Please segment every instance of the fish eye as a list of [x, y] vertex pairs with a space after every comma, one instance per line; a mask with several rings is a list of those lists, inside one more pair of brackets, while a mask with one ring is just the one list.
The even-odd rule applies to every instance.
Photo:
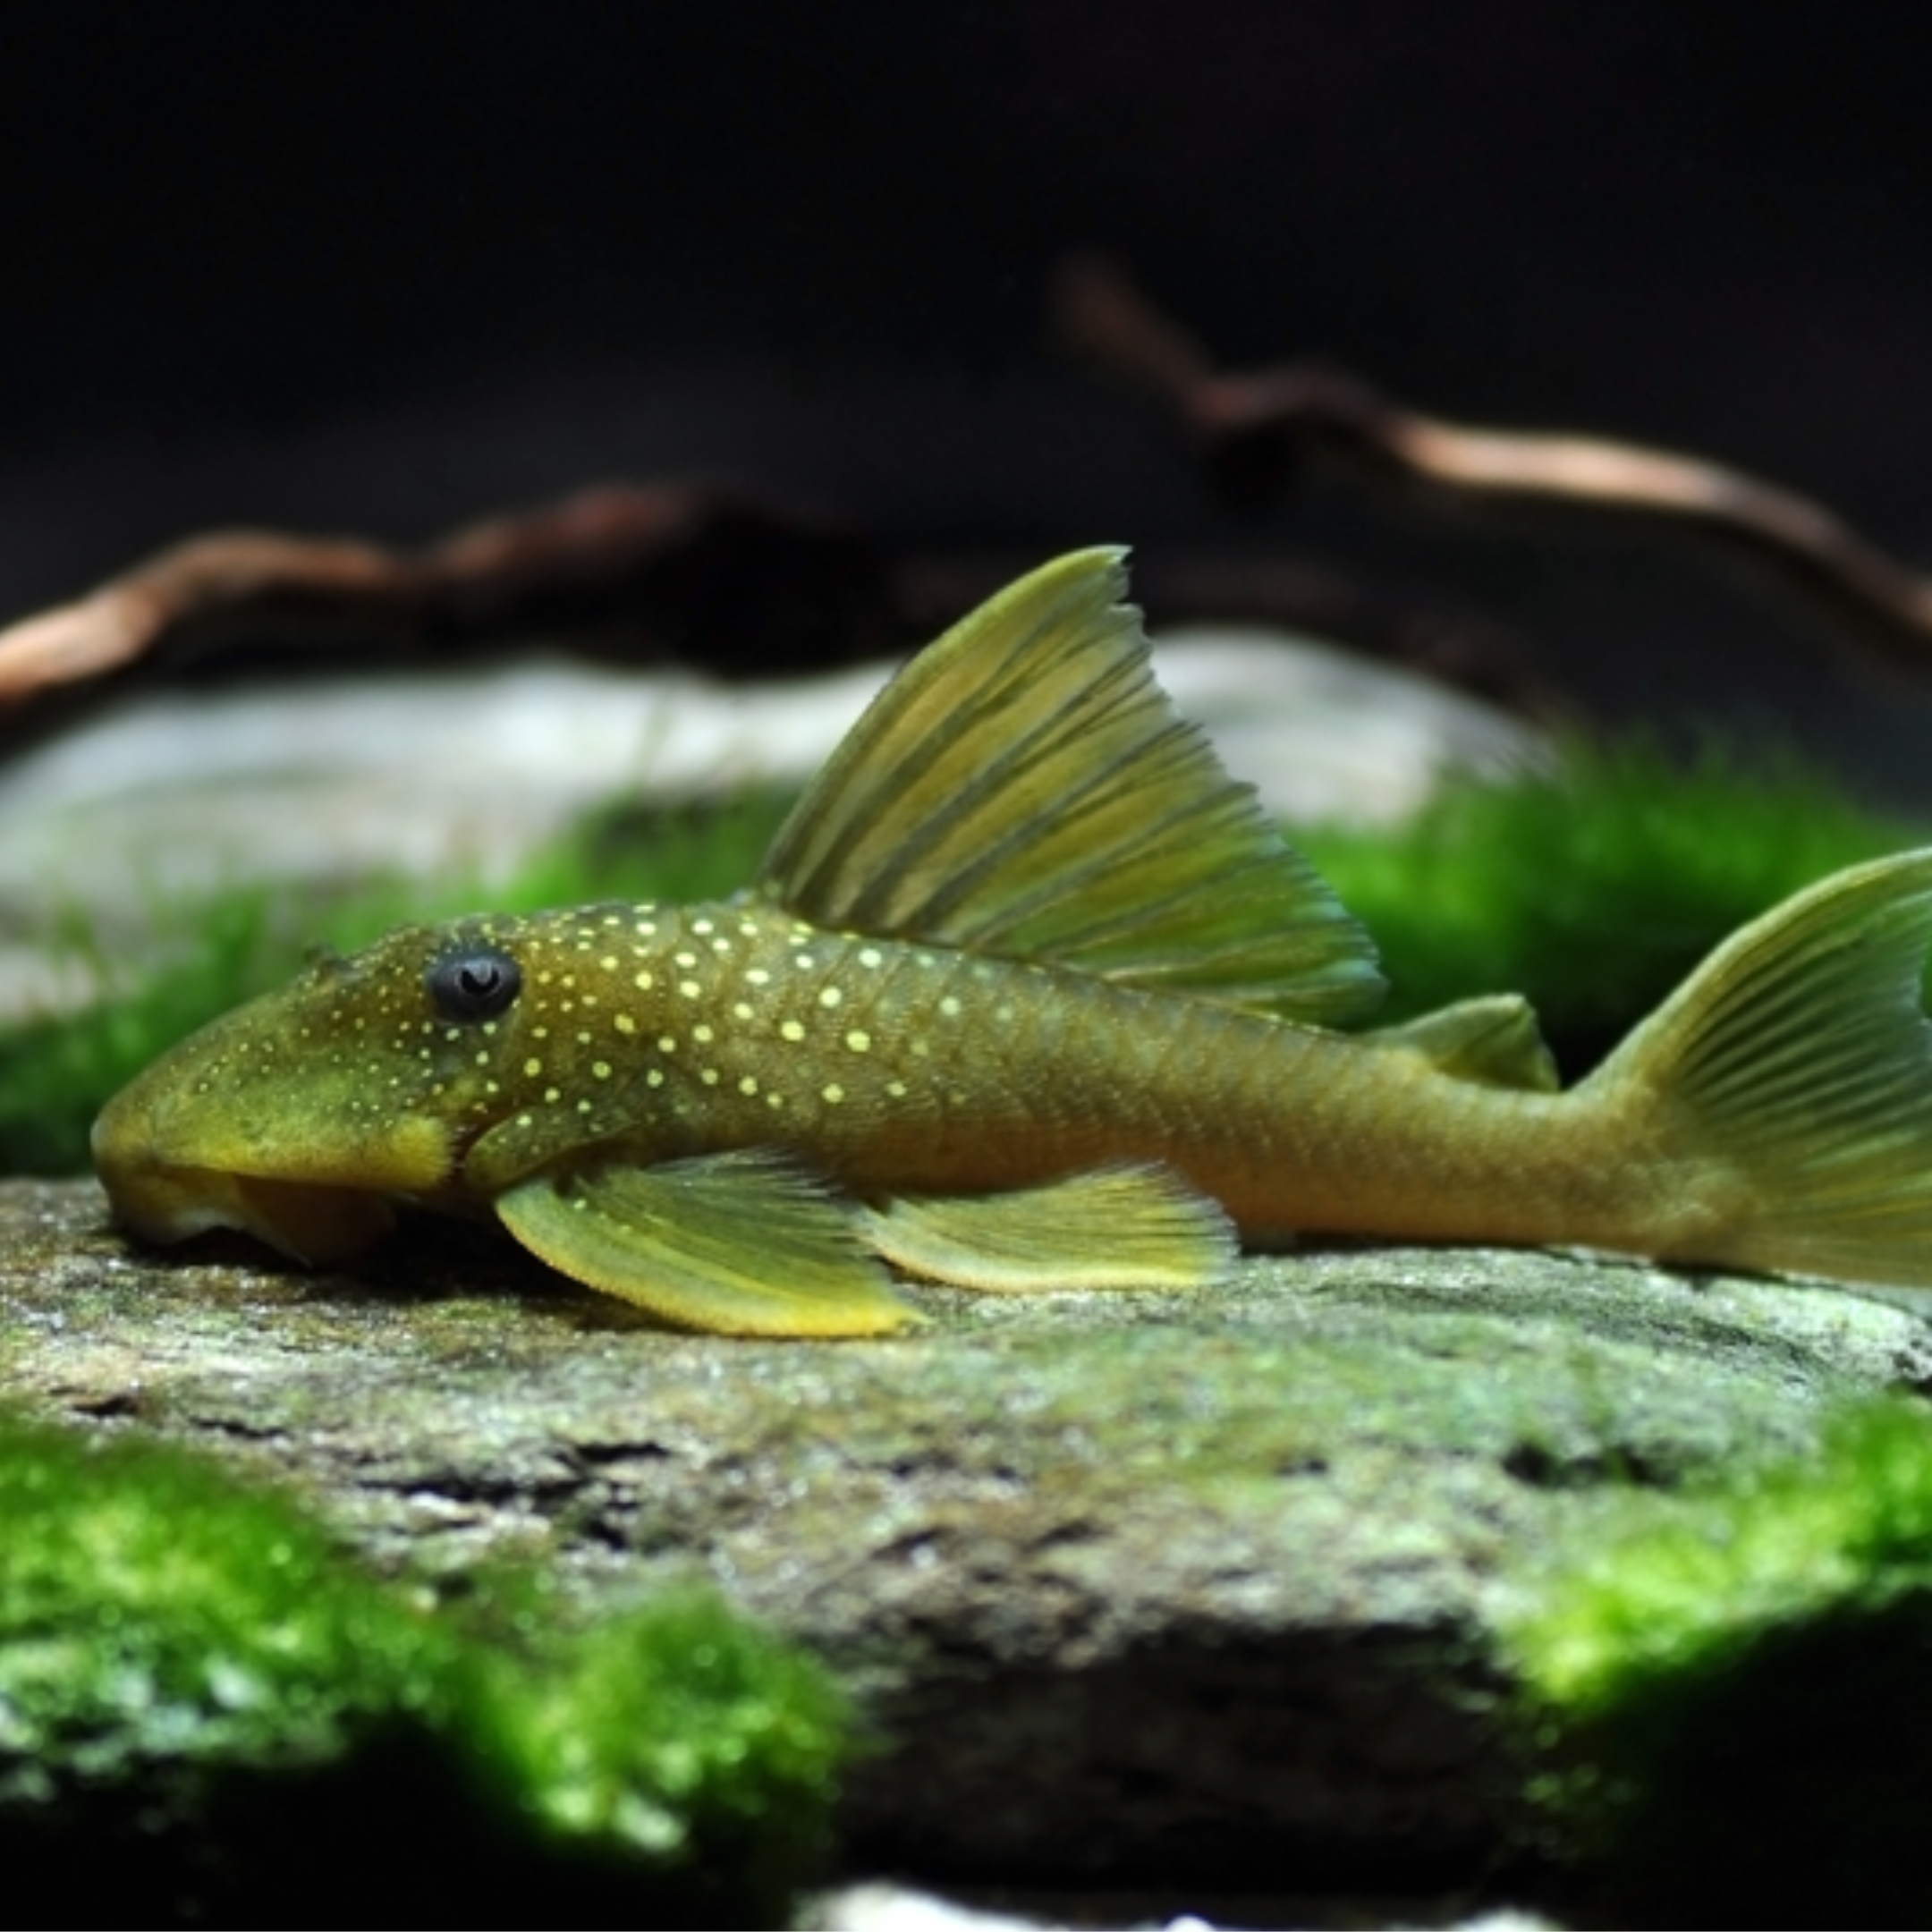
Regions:
[[492, 1018], [507, 1009], [521, 989], [521, 970], [513, 959], [499, 949], [486, 945], [473, 945], [446, 954], [431, 964], [425, 975], [425, 985], [443, 1018], [456, 1021], [476, 1021]]

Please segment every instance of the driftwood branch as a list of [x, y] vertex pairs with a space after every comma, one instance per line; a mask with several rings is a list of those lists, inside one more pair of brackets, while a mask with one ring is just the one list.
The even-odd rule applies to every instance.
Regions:
[[[11, 750], [65, 723], [74, 709], [140, 666], [171, 668], [242, 652], [263, 663], [320, 644], [335, 658], [456, 652], [543, 634], [630, 662], [681, 652], [723, 674], [799, 670], [913, 648], [1010, 578], [1022, 558], [891, 554], [853, 532], [694, 487], [609, 487], [547, 508], [497, 517], [414, 553], [358, 540], [250, 530], [207, 533], [154, 555], [74, 601], [0, 629], [0, 750]], [[1164, 616], [1259, 622], [1330, 637], [1532, 714], [1555, 715], [1563, 704], [1507, 639], [1468, 612], [1386, 591], [1290, 557], [1153, 555], [1136, 569], [1136, 590]]]
[[644, 635], [657, 651], [701, 635], [708, 661], [735, 669], [771, 668], [806, 657], [875, 648], [893, 624], [890, 587], [878, 556], [855, 531], [786, 516], [708, 489], [614, 486], [589, 491], [555, 506], [482, 522], [416, 553], [364, 542], [251, 531], [211, 532], [160, 553], [69, 604], [0, 629], [0, 716], [162, 654], [179, 660], [242, 637], [280, 643], [319, 638], [432, 649], [544, 631], [614, 634], [634, 650]]
[[1450, 423], [1405, 408], [1346, 372], [1301, 363], [1242, 374], [1218, 373], [1199, 344], [1109, 265], [1087, 258], [1066, 267], [1056, 292], [1056, 327], [1064, 340], [1158, 395], [1193, 435], [1214, 486], [1227, 501], [1254, 504], [1284, 496], [1304, 468], [1318, 463], [1447, 510], [1572, 514], [1585, 521], [1646, 527], [1744, 561], [1759, 576], [1813, 604], [1844, 640], [1880, 663], [1932, 673], [1932, 580], [1885, 555], [1820, 504], [1763, 480], [1691, 455], [1561, 433], [1504, 432]]
[[[267, 655], [320, 640], [338, 651], [453, 651], [543, 632], [633, 659], [687, 648], [720, 672], [790, 669], [895, 649], [997, 583], [974, 564], [886, 555], [861, 534], [700, 487], [597, 487], [551, 507], [492, 519], [418, 551], [266, 531], [211, 532], [157, 554], [73, 602], [0, 628], [0, 728], [44, 728], [55, 697], [80, 698], [140, 664], [185, 662], [239, 643]], [[1309, 466], [1324, 465], [1445, 508], [1568, 513], [1595, 524], [1646, 524], [1730, 551], [1825, 605], [1841, 633], [1889, 663], [1932, 669], [1932, 584], [1882, 555], [1818, 504], [1740, 473], [1688, 456], [1586, 437], [1472, 429], [1405, 410], [1349, 374], [1309, 365], [1221, 374], [1198, 343], [1111, 268], [1088, 261], [1066, 270], [1056, 294], [1063, 337], [1157, 394], [1192, 433], [1215, 486], [1231, 502], [1272, 502]], [[1150, 557], [1138, 576], [1144, 597], [1169, 616], [1244, 616], [1319, 630], [1537, 710], [1560, 702], [1466, 614], [1416, 608], [1277, 557], [1261, 571], [1220, 559], [1189, 569]]]

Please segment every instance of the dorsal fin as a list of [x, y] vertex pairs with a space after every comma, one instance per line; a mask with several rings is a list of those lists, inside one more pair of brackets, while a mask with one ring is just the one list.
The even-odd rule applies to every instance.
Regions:
[[916, 940], [1006, 958], [1050, 961], [1123, 983], [1326, 1024], [1354, 1020], [1373, 1008], [1384, 989], [1369, 937], [1259, 809], [1251, 788], [1231, 780], [1199, 729], [1182, 719], [1154, 679], [1138, 611], [1124, 604], [1123, 551], [1094, 548], [1058, 558], [996, 595], [907, 665], [875, 699], [800, 801], [765, 858], [758, 889], [798, 916], [831, 929]]
[[1519, 995], [1478, 996], [1361, 1036], [1364, 1042], [1417, 1051], [1444, 1072], [1471, 1082], [1521, 1090], [1552, 1092], [1559, 1090], [1558, 1073], [1531, 1006]]

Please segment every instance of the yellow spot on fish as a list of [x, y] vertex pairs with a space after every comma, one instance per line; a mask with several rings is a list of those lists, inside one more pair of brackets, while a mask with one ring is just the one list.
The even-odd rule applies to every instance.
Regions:
[[541, 1074], [543, 1070], [541, 1059], [535, 1057], [527, 1058], [523, 1064], [523, 1072], [528, 1077], [536, 1077]]
[[612, 1068], [608, 1063], [600, 1060], [592, 1063], [592, 1075], [598, 1080], [606, 1080], [611, 1077]]
[[674, 1036], [665, 1035], [658, 1038], [657, 1044], [658, 1050], [665, 1054], [671, 1054], [676, 1050], [677, 1043]]
[[665, 1076], [661, 1069], [653, 1067], [647, 1071], [646, 1080], [648, 1086], [654, 1089], [661, 1087], [664, 1083]]
[[868, 946], [860, 949], [856, 956], [860, 965], [869, 970], [877, 970], [882, 962], [882, 954], [875, 948]]
[[739, 1002], [733, 1004], [732, 1011], [734, 1018], [741, 1021], [750, 1020], [753, 1016], [753, 1008], [748, 1003]]
[[615, 1017], [614, 1023], [617, 1031], [625, 1035], [634, 1034], [636, 1030], [636, 1022], [633, 1017], [628, 1014], [620, 1014]]
[[843, 996], [841, 989], [836, 987], [827, 987], [821, 989], [818, 996], [819, 1004], [829, 1009], [837, 1007], [842, 1002]]
[[869, 1050], [871, 1044], [870, 1035], [861, 1030], [853, 1030], [845, 1034], [845, 1045], [853, 1053], [864, 1053]]
[[694, 999], [699, 996], [701, 989], [698, 982], [691, 979], [682, 979], [678, 984], [678, 991], [682, 997]]
[[699, 1023], [692, 1028], [692, 1038], [700, 1044], [710, 1044], [715, 1038], [715, 1030], [708, 1023]]
[[794, 1020], [787, 1020], [781, 1023], [780, 1032], [783, 1038], [791, 1042], [801, 1041], [805, 1036], [805, 1030], [801, 1023]]
[[637, 989], [649, 992], [655, 984], [654, 976], [648, 969], [640, 970], [634, 977], [633, 983]]
[[715, 1086], [719, 1083], [720, 1075], [717, 1069], [708, 1067], [700, 1070], [699, 1077], [702, 1082], [708, 1086]]
[[843, 1102], [845, 1097], [844, 1089], [836, 1083], [830, 1083], [822, 1089], [821, 1097], [828, 1104], [835, 1105]]
[[758, 1091], [758, 1082], [754, 1076], [747, 1076], [741, 1077], [738, 1083], [740, 1092], [748, 1097], [755, 1095]]
[[748, 983], [754, 986], [762, 987], [769, 983], [770, 974], [767, 970], [760, 968], [754, 968], [748, 970], [745, 977]]
[[546, 1102], [554, 1104], [561, 1098], [560, 1090], [554, 1087], [547, 1089], [543, 1097]]
[[894, 1098], [902, 1098], [906, 1097], [908, 1089], [904, 1082], [897, 1080], [888, 1081], [886, 1091]]

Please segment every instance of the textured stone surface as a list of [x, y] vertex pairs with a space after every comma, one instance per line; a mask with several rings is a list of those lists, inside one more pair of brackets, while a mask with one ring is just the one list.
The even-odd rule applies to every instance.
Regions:
[[1559, 1520], [1589, 1512], [1610, 1483], [1668, 1483], [1728, 1457], [1805, 1445], [1821, 1398], [1932, 1376], [1932, 1329], [1904, 1309], [1835, 1290], [1686, 1276], [1646, 1266], [1530, 1252], [1343, 1248], [1253, 1262], [1214, 1296], [987, 1300], [926, 1292], [928, 1328], [883, 1343], [759, 1343], [672, 1335], [544, 1273], [488, 1228], [419, 1223], [353, 1278], [273, 1269], [239, 1237], [167, 1256], [133, 1250], [108, 1227], [93, 1184], [0, 1184], [0, 1384], [30, 1409], [102, 1429], [148, 1428], [297, 1485], [360, 1547], [447, 1580], [499, 1554], [552, 1560], [595, 1600], [696, 1572], [835, 1660], [865, 1696], [880, 1742], [854, 1776], [848, 1815], [857, 1854], [908, 1868], [1060, 1879], [1201, 1877], [1221, 1884], [1424, 1883], [1479, 1871], [1511, 1821], [1516, 1799], [1496, 1726], [1487, 1614]]

